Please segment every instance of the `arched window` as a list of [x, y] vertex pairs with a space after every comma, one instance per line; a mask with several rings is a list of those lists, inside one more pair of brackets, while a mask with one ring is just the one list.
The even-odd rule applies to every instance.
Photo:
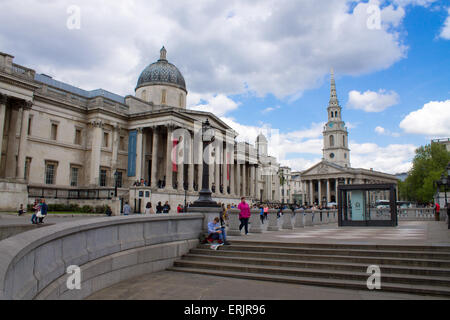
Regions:
[[333, 118], [334, 114], [335, 113], [331, 112], [331, 118]]
[[346, 142], [345, 135], [343, 137], [343, 146], [345, 147], [346, 146]]
[[330, 137], [330, 146], [333, 147], [334, 145], [334, 137], [332, 134]]
[[338, 118], [338, 111], [335, 112], [335, 117]]

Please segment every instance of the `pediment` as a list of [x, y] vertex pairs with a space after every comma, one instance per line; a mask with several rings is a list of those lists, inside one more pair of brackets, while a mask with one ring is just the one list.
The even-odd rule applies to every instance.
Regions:
[[335, 165], [325, 162], [322, 161], [310, 168], [303, 172], [302, 175], [303, 177], [311, 175], [331, 175], [343, 173], [346, 173], [347, 171], [339, 166]]

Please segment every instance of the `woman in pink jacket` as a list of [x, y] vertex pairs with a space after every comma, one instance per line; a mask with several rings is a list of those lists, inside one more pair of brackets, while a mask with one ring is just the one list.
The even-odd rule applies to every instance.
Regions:
[[250, 208], [248, 204], [246, 202], [244, 197], [241, 198], [241, 202], [238, 206], [239, 211], [240, 210], [239, 218], [241, 222], [241, 224], [239, 228], [240, 232], [245, 226], [245, 235], [248, 235], [248, 225], [249, 219], [251, 215]]

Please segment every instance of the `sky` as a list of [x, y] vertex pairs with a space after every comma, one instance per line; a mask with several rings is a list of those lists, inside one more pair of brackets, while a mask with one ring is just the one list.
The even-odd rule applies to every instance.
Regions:
[[327, 108], [330, 95], [330, 69], [335, 71], [338, 98], [343, 109], [342, 116], [348, 127], [352, 167], [371, 169], [394, 174], [409, 171], [417, 147], [430, 143], [430, 139], [450, 137], [450, 2], [446, 0], [374, 0], [358, 1], [336, 0], [210, 0], [182, 1], [144, 0], [115, 1], [105, 0], [0, 0], [0, 51], [16, 56], [14, 62], [86, 90], [103, 89], [122, 95], [133, 95], [139, 75], [145, 67], [158, 59], [160, 47], [165, 46], [168, 60], [177, 66], [185, 77], [188, 91], [188, 108], [213, 112], [239, 133], [238, 140], [254, 143], [258, 134], [263, 133], [269, 136], [269, 152], [294, 170], [305, 170], [321, 160], [323, 144], [322, 130], [327, 118]]

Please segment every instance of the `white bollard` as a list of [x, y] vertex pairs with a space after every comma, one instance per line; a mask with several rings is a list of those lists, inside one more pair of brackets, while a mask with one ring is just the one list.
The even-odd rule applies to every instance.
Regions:
[[261, 233], [263, 232], [262, 227], [262, 223], [260, 219], [260, 210], [258, 209], [253, 209], [251, 210], [250, 225], [249, 232], [252, 233]]
[[283, 210], [283, 222], [282, 229], [290, 230], [294, 229], [292, 222], [292, 210], [288, 209], [284, 209], [286, 210]]
[[295, 211], [296, 215], [295, 218], [295, 222], [294, 227], [297, 228], [304, 228], [305, 224], [304, 219], [304, 210], [300, 209]]
[[304, 223], [305, 227], [313, 226], [313, 215], [312, 211], [308, 210], [306, 211], [305, 212], [305, 221]]

